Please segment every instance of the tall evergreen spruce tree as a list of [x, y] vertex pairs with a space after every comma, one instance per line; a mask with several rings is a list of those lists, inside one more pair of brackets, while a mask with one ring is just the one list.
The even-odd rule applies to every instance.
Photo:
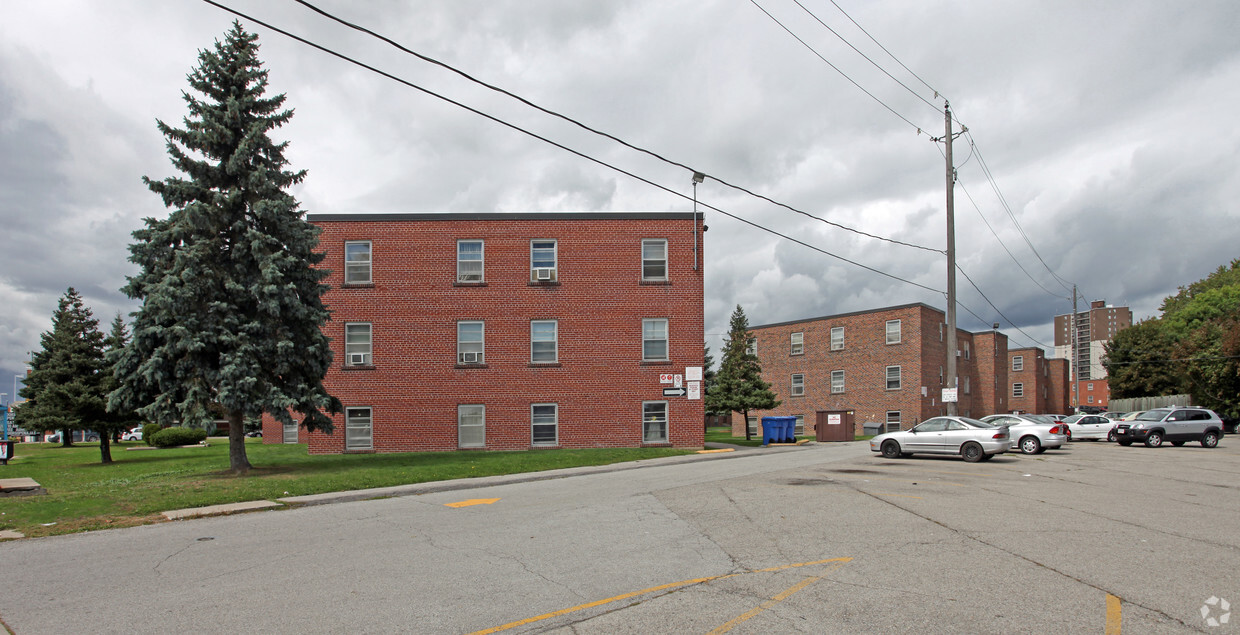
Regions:
[[199, 64], [187, 77], [193, 92], [183, 94], [189, 110], [181, 130], [157, 121], [173, 165], [186, 176], [144, 181], [172, 210], [166, 219], [145, 219], [146, 228], [135, 231], [130, 260], [141, 267], [123, 290], [143, 303], [134, 315], [133, 340], [118, 357], [115, 372], [120, 384], [109, 400], [113, 410], [131, 408], [152, 421], [205, 427], [221, 411], [229, 421], [230, 470], [241, 475], [251, 468], [244, 447], [243, 420], [269, 413], [282, 423], [293, 423], [292, 411], [300, 412], [305, 429], [332, 432], [332, 420], [323, 411], [340, 412], [340, 402], [326, 391], [321, 381], [332, 360], [328, 339], [320, 329], [330, 316], [321, 299], [326, 272], [312, 267], [324, 257], [316, 251], [319, 230], [305, 220], [297, 202], [285, 189], [303, 180], [305, 172], [287, 170], [286, 142], [275, 144], [268, 134], [291, 119], [292, 111], [283, 109], [284, 94], [265, 98], [268, 74], [258, 57], [257, 37], [235, 22], [222, 41], [199, 53]]
[[720, 368], [708, 393], [706, 405], [709, 410], [723, 412], [740, 412], [744, 419], [747, 440], [753, 438], [747, 422], [750, 410], [766, 410], [775, 408], [781, 403], [770, 389], [770, 384], [761, 379], [761, 369], [757, 356], [748, 351], [753, 338], [750, 334], [747, 319], [741, 306], [737, 305], [730, 319], [729, 332], [725, 340]]
[[[127, 325], [119, 312], [113, 320], [109, 334], [103, 339], [104, 363], [101, 372], [101, 383], [105, 398], [120, 386], [115, 374], [115, 366], [129, 341]], [[104, 440], [105, 430], [100, 431], [101, 444], [117, 440], [123, 431], [140, 423], [140, 417], [131, 409], [108, 411], [104, 419], [106, 423], [107, 441]]]
[[[19, 394], [27, 400], [17, 411], [15, 424], [24, 429], [45, 432], [60, 430], [62, 446], [71, 446], [73, 430], [96, 430], [106, 415], [101, 371], [104, 365], [103, 336], [98, 329], [98, 323], [75, 289], [70, 287], [60, 300], [52, 319], [52, 329], [41, 336], [42, 350], [33, 353], [31, 369]], [[111, 462], [107, 446], [101, 442], [103, 463]]]

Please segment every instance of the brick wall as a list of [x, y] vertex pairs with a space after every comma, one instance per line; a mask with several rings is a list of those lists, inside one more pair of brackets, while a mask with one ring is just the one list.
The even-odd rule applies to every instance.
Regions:
[[[862, 433], [865, 422], [887, 422], [887, 412], [898, 412], [902, 428], [907, 428], [927, 418], [947, 413], [940, 394], [945, 385], [946, 346], [944, 313], [922, 303], [753, 327], [763, 376], [783, 403], [772, 411], [750, 412], [751, 416], [781, 415], [805, 415], [806, 434], [811, 434], [816, 411], [852, 411], [857, 435]], [[958, 414], [981, 417], [977, 388], [981, 383], [974, 333], [956, 331], [961, 354], [957, 359], [957, 372], [960, 379]], [[901, 388], [887, 390], [886, 369], [890, 366], [901, 366]], [[900, 320], [900, 343], [886, 343], [886, 324], [892, 320]], [[831, 329], [844, 328], [844, 348], [831, 351]], [[804, 375], [804, 396], [791, 396], [791, 375]], [[844, 372], [844, 392], [832, 394], [831, 371]], [[802, 333], [803, 353], [792, 355], [791, 334]], [[744, 421], [734, 416], [733, 434], [744, 435]], [[968, 376], [969, 392], [963, 389]]]
[[[324, 330], [333, 341], [335, 361], [325, 378], [326, 388], [348, 407], [371, 407], [375, 453], [458, 449], [457, 405], [484, 404], [486, 450], [531, 449], [531, 405], [549, 403], [558, 405], [558, 441], [552, 448], [642, 447], [643, 401], [668, 402], [667, 442], [652, 444], [691, 448], [703, 446], [703, 401], [662, 395], [661, 373], [680, 374], [703, 363], [703, 302], [701, 234], [697, 234], [698, 270], [694, 270], [694, 222], [691, 214], [672, 213], [602, 214], [328, 215], [309, 217], [321, 229], [320, 248], [327, 255], [321, 266], [331, 271], [324, 300], [334, 314]], [[345, 365], [343, 346], [345, 322], [371, 323], [373, 363], [356, 368]], [[484, 365], [457, 364], [457, 321], [482, 320], [485, 330]], [[372, 284], [344, 286], [344, 242], [371, 241]], [[457, 284], [457, 240], [480, 239], [484, 245], [484, 281], [479, 284]], [[531, 364], [531, 320], [557, 320], [558, 363]], [[667, 318], [669, 362], [642, 362], [643, 318]], [[667, 282], [642, 282], [642, 239], [667, 239]], [[556, 239], [556, 281], [531, 282], [531, 243], [533, 239]], [[345, 452], [344, 416], [336, 416], [334, 434], [300, 432], [311, 453]], [[264, 420], [264, 442], [281, 442], [282, 428], [269, 417]]]

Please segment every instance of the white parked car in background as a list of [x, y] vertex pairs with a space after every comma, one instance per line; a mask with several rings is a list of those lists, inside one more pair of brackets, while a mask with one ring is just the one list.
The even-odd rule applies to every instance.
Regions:
[[1069, 438], [1073, 440], [1088, 439], [1104, 439], [1115, 442], [1114, 429], [1117, 422], [1103, 415], [1094, 415], [1078, 414], [1065, 418], [1063, 422], [1067, 426]]
[[142, 426], [132, 428], [121, 435], [121, 441], [140, 441], [143, 437]]
[[1039, 454], [1047, 450], [1060, 448], [1069, 440], [1065, 432], [1066, 427], [1050, 418], [1040, 415], [995, 414], [982, 418], [982, 421], [995, 425], [1008, 426], [1010, 434], [1011, 449], [1020, 451], [1025, 454]]
[[880, 453], [886, 458], [908, 457], [916, 453], [958, 455], [968, 462], [985, 461], [1008, 450], [1010, 439], [1007, 428], [964, 417], [942, 416], [929, 419], [909, 430], [878, 435], [870, 440], [871, 451]]

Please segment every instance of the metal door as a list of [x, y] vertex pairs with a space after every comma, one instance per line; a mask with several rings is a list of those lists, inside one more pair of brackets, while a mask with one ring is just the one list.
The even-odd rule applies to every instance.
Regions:
[[832, 442], [851, 441], [855, 440], [854, 419], [854, 411], [817, 411], [816, 416], [816, 440], [820, 442]]

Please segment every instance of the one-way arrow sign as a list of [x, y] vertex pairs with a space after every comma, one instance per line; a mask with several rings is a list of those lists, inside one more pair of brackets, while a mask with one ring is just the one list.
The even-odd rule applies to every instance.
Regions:
[[663, 396], [679, 396], [683, 397], [687, 394], [687, 390], [683, 387], [677, 387], [673, 388], [664, 388], [662, 392], [663, 392]]

